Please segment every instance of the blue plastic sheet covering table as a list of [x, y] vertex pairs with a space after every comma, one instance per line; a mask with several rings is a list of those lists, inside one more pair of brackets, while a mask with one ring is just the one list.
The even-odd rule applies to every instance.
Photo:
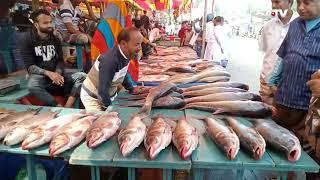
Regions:
[[[116, 135], [106, 142], [105, 142], [95, 149], [89, 149], [84, 142], [72, 149], [64, 153], [60, 157], [68, 160], [70, 164], [91, 166], [92, 179], [100, 179], [99, 167], [128, 167], [128, 179], [135, 179], [135, 168], [156, 168], [163, 169], [163, 179], [172, 179], [173, 170], [193, 170], [193, 175], [194, 179], [202, 179], [204, 174], [204, 169], [232, 169], [237, 170], [237, 178], [242, 179], [244, 170], [270, 170], [283, 172], [281, 178], [286, 178], [286, 172], [291, 171], [318, 172], [319, 167], [304, 151], [299, 161], [295, 163], [291, 163], [287, 161], [285, 155], [281, 152], [268, 149], [261, 160], [257, 161], [252, 159], [251, 155], [241, 150], [235, 160], [231, 161], [227, 159], [205, 132], [205, 127], [203, 122], [195, 119], [194, 116], [206, 116], [211, 113], [193, 110], [187, 110], [183, 111], [163, 109], [154, 109], [151, 116], [155, 116], [158, 114], [162, 114], [168, 117], [176, 119], [186, 117], [187, 121], [198, 129], [200, 136], [199, 146], [194, 152], [190, 160], [185, 161], [181, 159], [172, 144], [160, 153], [158, 157], [154, 160], [148, 160], [146, 156], [145, 149], [142, 143], [138, 148], [134, 150], [130, 156], [124, 158], [120, 153]], [[44, 156], [48, 156], [48, 146], [46, 145], [31, 151], [24, 151], [18, 146], [9, 147], [1, 145], [0, 151], [26, 155], [28, 174], [32, 180], [35, 175], [33, 163], [33, 158], [35, 155]], [[140, 108], [123, 108], [115, 104], [111, 110], [119, 112], [122, 123], [121, 127], [125, 126], [132, 115], [137, 112]], [[28, 108], [39, 108], [36, 106], [28, 106], [12, 104], [6, 104], [0, 103], [0, 108], [14, 109], [22, 112]], [[62, 109], [60, 114], [65, 114], [78, 112], [81, 111], [77, 109], [55, 108], [50, 109], [55, 110]], [[236, 118], [243, 123], [250, 125], [246, 118]], [[51, 108], [45, 107], [41, 111], [46, 111]], [[114, 104], [125, 103], [117, 100]], [[126, 95], [124, 92], [118, 96]], [[151, 122], [144, 122], [148, 125]]]

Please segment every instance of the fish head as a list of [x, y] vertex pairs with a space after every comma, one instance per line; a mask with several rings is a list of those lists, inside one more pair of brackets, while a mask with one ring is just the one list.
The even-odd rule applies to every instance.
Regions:
[[99, 128], [95, 128], [91, 130], [90, 131], [87, 136], [87, 145], [89, 148], [93, 148], [95, 147], [103, 141], [103, 138], [101, 138], [105, 135], [104, 134], [101, 128], [97, 127]]
[[264, 154], [265, 150], [263, 147], [257, 146], [255, 149], [254, 147], [253, 154], [254, 152], [253, 157], [256, 161], [257, 160], [261, 159]]
[[39, 144], [44, 141], [45, 137], [43, 133], [43, 131], [35, 131], [31, 133], [22, 143], [21, 147], [23, 150], [27, 150], [31, 149], [35, 147]]
[[27, 134], [28, 133], [27, 129], [26, 129], [22, 127], [18, 127], [14, 129], [7, 134], [3, 142], [5, 145], [10, 146], [17, 144], [23, 140]]
[[192, 143], [190, 139], [181, 139], [183, 140], [179, 140], [181, 141], [177, 143], [179, 143], [179, 147], [178, 149], [180, 157], [184, 159], [185, 160], [187, 160], [190, 155], [191, 155], [193, 150], [192, 147]]
[[67, 145], [69, 144], [70, 140], [69, 136], [66, 134], [61, 134], [57, 136], [51, 141], [49, 148], [49, 152], [50, 156], [54, 156], [61, 153], [67, 149], [68, 149], [68, 146]]
[[229, 160], [231, 160], [235, 159], [236, 155], [238, 154], [239, 148], [234, 146], [230, 146], [225, 149], [226, 155]]
[[291, 148], [289, 148], [287, 155], [287, 159], [291, 162], [295, 162], [299, 160], [301, 155], [301, 146], [298, 140], [297, 143], [295, 141], [294, 144]]
[[161, 142], [159, 138], [155, 136], [147, 138], [146, 143], [147, 151], [150, 159], [154, 159], [158, 154], [161, 150], [160, 148], [161, 146]]
[[[136, 147], [138, 147], [143, 140], [145, 135], [145, 128], [141, 127], [137, 127], [136, 129], [132, 130], [133, 129], [125, 131], [123, 135], [120, 136], [118, 140], [120, 145], [120, 150], [124, 157], [128, 156]], [[121, 131], [120, 134], [122, 134]]]
[[131, 135], [127, 135], [123, 137], [120, 140], [121, 144], [120, 142], [120, 151], [123, 155], [125, 157], [129, 155], [134, 149], [135, 148], [134, 143], [134, 137], [131, 136]]

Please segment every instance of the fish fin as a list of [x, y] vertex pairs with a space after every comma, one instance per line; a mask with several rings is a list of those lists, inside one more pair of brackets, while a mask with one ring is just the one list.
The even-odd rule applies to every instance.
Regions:
[[38, 114], [43, 108], [44, 107], [40, 107], [35, 109], [31, 108], [26, 109], [30, 111], [35, 111], [35, 114]]
[[60, 114], [62, 111], [62, 109], [57, 109], [59, 110], [53, 111], [51, 112], [55, 112], [55, 116], [59, 116], [57, 115]]
[[53, 131], [59, 127], [57, 124], [56, 126], [54, 126], [48, 129], [49, 131]]
[[236, 134], [234, 130], [233, 130], [231, 126], [227, 126], [231, 133]]
[[170, 118], [166, 118], [166, 122], [168, 123], [171, 128], [171, 129], [175, 129], [175, 128], [177, 124], [176, 120], [177, 122], [177, 120]]
[[214, 111], [213, 114], [214, 115], [225, 113], [226, 111], [222, 109], [218, 109]]
[[72, 135], [76, 137], [81, 135], [82, 131], [83, 130], [79, 130], [75, 132], [72, 134]]
[[146, 118], [142, 118], [141, 120], [147, 127], [151, 126], [152, 122], [153, 122], [152, 118], [148, 117], [144, 117]]

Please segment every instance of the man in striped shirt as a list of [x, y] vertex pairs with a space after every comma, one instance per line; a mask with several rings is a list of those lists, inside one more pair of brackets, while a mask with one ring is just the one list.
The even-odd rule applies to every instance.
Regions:
[[[309, 107], [311, 95], [310, 89], [307, 85], [307, 83], [310, 79], [313, 73], [320, 69], [320, 0], [298, 0], [298, 12], [300, 17], [291, 22], [288, 32], [277, 54], [280, 57], [270, 78], [269, 85], [277, 84], [277, 92], [275, 96], [275, 100], [276, 112], [274, 118], [276, 122], [294, 132], [300, 140], [302, 140], [305, 126], [304, 119]], [[276, 83], [277, 79], [280, 79], [278, 84]]]
[[134, 92], [135, 88], [130, 83], [128, 80], [127, 73], [130, 59], [134, 59], [138, 54], [141, 49], [142, 36], [139, 29], [133, 27], [131, 28], [122, 30], [119, 34], [117, 38], [118, 45], [117, 45], [108, 51], [100, 55], [93, 65], [84, 82], [81, 91], [80, 97], [84, 106], [86, 110], [105, 110], [113, 101], [117, 94], [118, 87], [121, 85], [130, 92]]
[[[89, 35], [84, 33], [80, 31], [79, 26], [80, 19], [83, 18], [91, 20], [98, 22], [88, 1], [86, 0], [63, 0], [63, 2], [60, 6], [59, 11], [59, 15], [56, 16], [56, 27], [64, 42], [71, 43], [75, 43], [86, 44], [90, 43], [91, 39]], [[84, 3], [88, 9], [89, 15], [84, 14], [80, 9], [79, 6], [80, 3]]]

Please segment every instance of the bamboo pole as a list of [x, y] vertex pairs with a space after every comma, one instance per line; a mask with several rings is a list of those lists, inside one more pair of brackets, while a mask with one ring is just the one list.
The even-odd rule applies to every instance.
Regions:
[[204, 13], [202, 25], [203, 30], [202, 39], [202, 45], [201, 54], [201, 58], [204, 58], [205, 48], [205, 40], [206, 30], [207, 14], [207, 8], [208, 0], [205, 0], [204, 11]]

